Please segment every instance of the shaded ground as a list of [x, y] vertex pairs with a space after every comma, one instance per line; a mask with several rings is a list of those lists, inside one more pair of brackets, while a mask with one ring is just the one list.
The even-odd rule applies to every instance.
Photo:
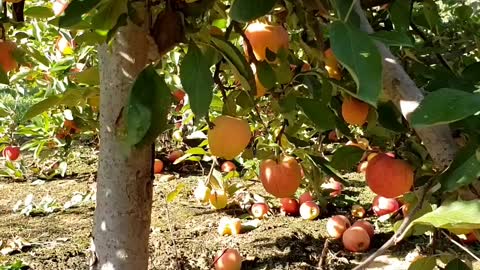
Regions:
[[[235, 247], [240, 250], [245, 260], [242, 269], [317, 269], [324, 242], [326, 217], [334, 213], [323, 213], [320, 219], [312, 221], [304, 221], [299, 218], [281, 216], [275, 208], [271, 217], [263, 221], [258, 228], [237, 236], [218, 236], [217, 225], [220, 218], [226, 215], [245, 217], [246, 212], [234, 204], [228, 209], [221, 211], [214, 211], [207, 206], [195, 202], [192, 197], [192, 189], [198, 177], [178, 178], [157, 177], [155, 184], [151, 240], [151, 269], [177, 269], [175, 265], [181, 265], [182, 269], [209, 269], [215, 252], [224, 247]], [[13, 212], [12, 208], [18, 200], [23, 200], [30, 193], [34, 194], [36, 202], [46, 195], [53, 196], [61, 206], [70, 199], [75, 192], [88, 193], [94, 178], [89, 175], [79, 175], [75, 179], [50, 181], [40, 185], [32, 185], [32, 183], [0, 182], [0, 241], [20, 237], [31, 243], [31, 247], [7, 256], [0, 255], [0, 265], [20, 259], [34, 269], [42, 270], [53, 269], [88, 269], [89, 241], [93, 217], [93, 202], [88, 202], [79, 207], [53, 213], [44, 216], [28, 217]], [[409, 239], [391, 250], [388, 255], [378, 259], [374, 269], [407, 269], [406, 254], [418, 247], [425, 247], [429, 240], [426, 236]], [[344, 251], [339, 241], [332, 241], [325, 259], [325, 269], [350, 269], [368, 254], [354, 254]], [[353, 199], [367, 206], [373, 196], [370, 194], [360, 193], [363, 181], [354, 179], [359, 175], [350, 175], [352, 186], [345, 193]], [[377, 226], [377, 233], [373, 241], [371, 252], [382, 245], [390, 235], [389, 227]], [[167, 206], [164, 197], [180, 183], [185, 183], [186, 187], [175, 201]], [[469, 259], [458, 249], [447, 243], [451, 253]], [[339, 213], [349, 208], [328, 208]], [[473, 269], [480, 269], [477, 264]]]

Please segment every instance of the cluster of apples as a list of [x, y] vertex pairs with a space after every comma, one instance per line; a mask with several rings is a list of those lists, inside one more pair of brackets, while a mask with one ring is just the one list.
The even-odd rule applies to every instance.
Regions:
[[20, 156], [20, 147], [14, 146], [7, 146], [3, 151], [3, 157], [10, 161], [14, 161], [18, 159]]
[[[168, 154], [167, 159], [172, 163], [176, 161], [176, 160], [184, 155], [184, 152], [181, 150], [176, 150], [172, 151]], [[164, 165], [163, 161], [159, 159], [155, 159], [154, 164], [154, 172], [155, 174], [159, 174], [163, 171]]]
[[369, 222], [365, 220], [358, 220], [352, 225], [347, 217], [343, 215], [336, 215], [329, 218], [326, 225], [327, 234], [334, 239], [342, 239], [342, 242], [345, 248], [346, 249], [353, 252], [362, 252], [368, 250], [370, 246], [371, 239], [374, 235], [374, 229], [373, 225]]

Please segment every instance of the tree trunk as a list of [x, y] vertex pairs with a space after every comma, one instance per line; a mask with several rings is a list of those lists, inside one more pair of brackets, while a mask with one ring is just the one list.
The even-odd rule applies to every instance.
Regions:
[[152, 191], [153, 184], [152, 173], [152, 148], [148, 146], [132, 150], [128, 152], [122, 140], [126, 121], [125, 116], [127, 102], [132, 85], [137, 76], [147, 64], [149, 47], [145, 30], [129, 22], [127, 26], [120, 28], [115, 37], [111, 47], [105, 44], [99, 46], [99, 54], [101, 75], [100, 116], [100, 146], [96, 201], [94, 239], [94, 247], [96, 260], [92, 265], [93, 269], [136, 270], [148, 269], [148, 243], [151, 219]]
[[[395, 57], [383, 43], [375, 42], [383, 60], [383, 92], [397, 107], [410, 124], [410, 114], [417, 108], [424, 97], [422, 93], [415, 83], [409, 76]], [[453, 160], [457, 152], [458, 148], [453, 139], [450, 128], [446, 124], [432, 127], [415, 129], [416, 133], [423, 142], [435, 165], [439, 169], [447, 168]], [[360, 18], [362, 30], [368, 33], [372, 33], [373, 31], [358, 1], [355, 6], [356, 12]]]

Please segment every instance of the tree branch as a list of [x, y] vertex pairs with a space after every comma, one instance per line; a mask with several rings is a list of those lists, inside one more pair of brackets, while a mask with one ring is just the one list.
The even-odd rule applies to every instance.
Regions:
[[479, 262], [480, 262], [480, 258], [474, 254], [474, 253], [464, 246], [450, 237], [448, 234], [443, 231], [440, 232], [445, 236], [454, 244], [460, 248], [475, 259]]
[[[396, 106], [400, 111], [406, 120], [411, 124], [410, 114], [417, 108], [424, 97], [422, 93], [415, 83], [408, 75], [395, 57], [385, 45], [377, 41], [376, 44], [383, 60], [383, 92]], [[447, 167], [453, 160], [457, 152], [458, 148], [453, 139], [450, 128], [446, 124], [432, 127], [415, 129], [416, 133], [423, 142], [434, 163], [435, 167], [440, 170]], [[362, 30], [368, 33], [374, 32], [358, 2], [354, 9], [359, 16], [361, 24], [360, 26]]]

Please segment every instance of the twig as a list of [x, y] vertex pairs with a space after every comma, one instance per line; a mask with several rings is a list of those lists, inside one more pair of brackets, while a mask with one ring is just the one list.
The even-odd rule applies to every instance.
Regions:
[[404, 219], [401, 225], [396, 233], [375, 252], [368, 257], [359, 265], [352, 270], [359, 270], [364, 269], [378, 257], [388, 250], [391, 246], [395, 245], [402, 240], [405, 235], [408, 231], [406, 230], [409, 226], [412, 221], [415, 215], [423, 206], [424, 201], [426, 196], [428, 192], [432, 186], [436, 177], [434, 174], [424, 186], [424, 189], [420, 197], [420, 201], [417, 204], [408, 215]]
[[319, 269], [323, 269], [323, 265], [325, 261], [328, 249], [330, 239], [326, 238], [324, 244], [321, 254], [320, 261], [319, 259], [318, 267]]
[[279, 145], [281, 145], [281, 138], [284, 133], [285, 129], [288, 124], [288, 120], [286, 119], [284, 119], [282, 125], [282, 126], [276, 138], [275, 142]]
[[447, 237], [452, 243], [456, 245], [467, 253], [479, 262], [480, 262], [480, 258], [477, 256], [466, 247], [461, 244], [452, 238], [446, 233], [443, 231], [440, 232]]
[[210, 183], [210, 179], [213, 174], [214, 168], [217, 163], [217, 161], [216, 157], [213, 157], [213, 159], [211, 167], [208, 174], [205, 182], [204, 183], [205, 185], [209, 185]]
[[215, 70], [213, 78], [214, 82], [216, 83], [222, 94], [222, 97], [225, 104], [227, 100], [227, 96], [225, 88], [219, 76], [220, 74], [220, 69], [221, 61], [219, 61], [215, 66]]
[[169, 227], [169, 230], [171, 238], [173, 249], [174, 254], [177, 267], [177, 269], [182, 269], [180, 261], [178, 260], [178, 256], [176, 244], [175, 239], [173, 232], [172, 223], [170, 219], [169, 210], [168, 206], [167, 197], [165, 197], [165, 204], [167, 223]]

